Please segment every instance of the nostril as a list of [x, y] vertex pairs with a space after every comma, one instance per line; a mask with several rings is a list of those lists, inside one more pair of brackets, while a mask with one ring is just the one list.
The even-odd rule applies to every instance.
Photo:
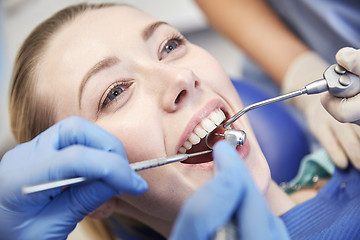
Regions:
[[182, 90], [178, 95], [176, 99], [175, 100], [175, 104], [178, 104], [181, 100], [187, 93], [187, 91], [186, 90]]
[[196, 88], [200, 85], [198, 81], [195, 81], [194, 86]]

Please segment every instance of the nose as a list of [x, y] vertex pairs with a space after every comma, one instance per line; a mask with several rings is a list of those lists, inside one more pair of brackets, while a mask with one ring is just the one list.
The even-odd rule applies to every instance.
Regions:
[[192, 70], [188, 69], [172, 68], [168, 68], [162, 72], [159, 77], [162, 79], [158, 80], [160, 85], [162, 85], [161, 90], [159, 97], [160, 103], [164, 111], [171, 113], [176, 111], [183, 105], [190, 102], [196, 97], [196, 88], [198, 88], [200, 84], [199, 80]]

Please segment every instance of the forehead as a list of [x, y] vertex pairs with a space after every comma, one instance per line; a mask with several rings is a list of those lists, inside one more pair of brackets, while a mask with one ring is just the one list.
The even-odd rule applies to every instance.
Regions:
[[100, 31], [101, 29], [105, 30], [107, 26], [116, 27], [111, 30], [115, 31], [124, 31], [128, 34], [139, 28], [150, 23], [157, 20], [141, 11], [131, 7], [127, 6], [115, 6], [101, 9], [93, 10], [88, 11], [83, 14], [79, 16], [70, 24], [72, 28], [78, 28], [84, 30], [88, 29]]
[[114, 54], [114, 47], [124, 50], [127, 46], [140, 38], [143, 29], [150, 24], [158, 20], [134, 8], [126, 6], [115, 6], [94, 10], [90, 10], [82, 14], [63, 26], [50, 40], [49, 45], [44, 54], [43, 61], [49, 63], [54, 61], [55, 66], [59, 67], [57, 60], [66, 65], [73, 63], [86, 62], [87, 57], [92, 56], [92, 57], [101, 59], [103, 54]]
[[141, 40], [143, 29], [150, 24], [156, 22], [156, 19], [134, 8], [126, 6], [116, 6], [102, 9], [90, 10], [77, 17], [72, 21], [63, 26], [53, 37], [47, 52], [50, 58], [54, 58], [54, 51], [59, 53], [59, 49], [64, 49], [60, 53], [62, 57], [62, 61], [66, 63], [74, 62], [75, 56], [79, 57], [78, 61], [84, 61], [86, 57], [90, 55], [101, 59], [103, 54], [116, 54], [112, 51], [117, 51], [122, 52], [139, 40]]

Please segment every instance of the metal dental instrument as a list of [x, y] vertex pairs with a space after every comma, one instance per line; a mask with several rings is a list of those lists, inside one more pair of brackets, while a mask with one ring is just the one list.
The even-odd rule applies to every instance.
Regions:
[[246, 138], [246, 134], [243, 130], [229, 129], [224, 132], [224, 134], [218, 134], [221, 136], [235, 148], [238, 146], [241, 146], [245, 144]]
[[[130, 164], [130, 166], [134, 171], [138, 171], [147, 169], [164, 165], [180, 161], [183, 161], [189, 158], [208, 153], [212, 152], [212, 150], [207, 150], [195, 153], [187, 154], [180, 154], [168, 157], [147, 160]], [[87, 182], [93, 180], [83, 177], [77, 177], [75, 178], [65, 179], [61, 180], [48, 182], [29, 186], [25, 186], [21, 189], [23, 194], [29, 194], [47, 190], [60, 187], [65, 187], [70, 186], [76, 184]]]
[[[285, 100], [299, 96], [305, 94], [305, 93], [309, 95], [321, 93], [327, 91], [334, 96], [339, 97], [352, 97], [360, 92], [360, 77], [348, 71], [344, 68], [337, 64], [334, 64], [327, 68], [324, 73], [322, 79], [312, 82], [308, 84], [303, 88], [286, 94], [262, 101], [252, 104], [246, 107], [237, 113], [229, 119], [216, 128], [222, 127], [226, 129], [240, 117], [251, 110], [273, 103]], [[208, 143], [208, 139], [211, 134], [213, 134], [214, 130], [208, 133], [206, 137], [206, 143], [209, 148], [211, 148]]]
[[252, 104], [246, 107], [237, 113], [223, 124], [223, 128], [228, 128], [231, 124], [244, 114], [251, 110], [273, 103], [289, 99], [295, 97], [299, 96], [306, 93], [308, 95], [321, 93], [327, 91], [334, 96], [339, 97], [351, 97], [355, 95], [360, 92], [360, 77], [348, 71], [339, 65], [335, 64], [329, 67], [324, 73], [322, 79], [312, 82], [308, 84], [303, 88], [283, 95]]

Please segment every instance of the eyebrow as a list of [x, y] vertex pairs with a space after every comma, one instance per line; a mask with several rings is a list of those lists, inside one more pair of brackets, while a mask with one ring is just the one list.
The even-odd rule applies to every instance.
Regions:
[[158, 27], [165, 24], [166, 25], [168, 25], [168, 23], [162, 21], [159, 21], [155, 22], [151, 24], [144, 28], [143, 32], [142, 33], [142, 37], [144, 41], [146, 41], [151, 37]]
[[106, 58], [97, 63], [92, 67], [90, 69], [85, 75], [82, 80], [81, 83], [79, 90], [79, 107], [81, 110], [81, 102], [83, 91], [85, 87], [86, 84], [91, 77], [99, 72], [111, 67], [121, 61], [120, 60], [120, 59], [114, 56], [109, 56], [111, 57], [106, 57]]
[[[79, 107], [81, 110], [81, 101], [84, 88], [90, 78], [94, 75], [101, 71], [111, 67], [121, 61], [120, 60], [120, 59], [114, 56], [111, 56], [104, 59], [97, 63], [92, 67], [90, 69], [85, 75], [82, 80], [81, 83], [79, 90]], [[149, 25], [144, 28], [141, 35], [144, 41], [147, 41], [161, 25], [168, 25], [168, 23], [162, 21], [158, 21]]]

